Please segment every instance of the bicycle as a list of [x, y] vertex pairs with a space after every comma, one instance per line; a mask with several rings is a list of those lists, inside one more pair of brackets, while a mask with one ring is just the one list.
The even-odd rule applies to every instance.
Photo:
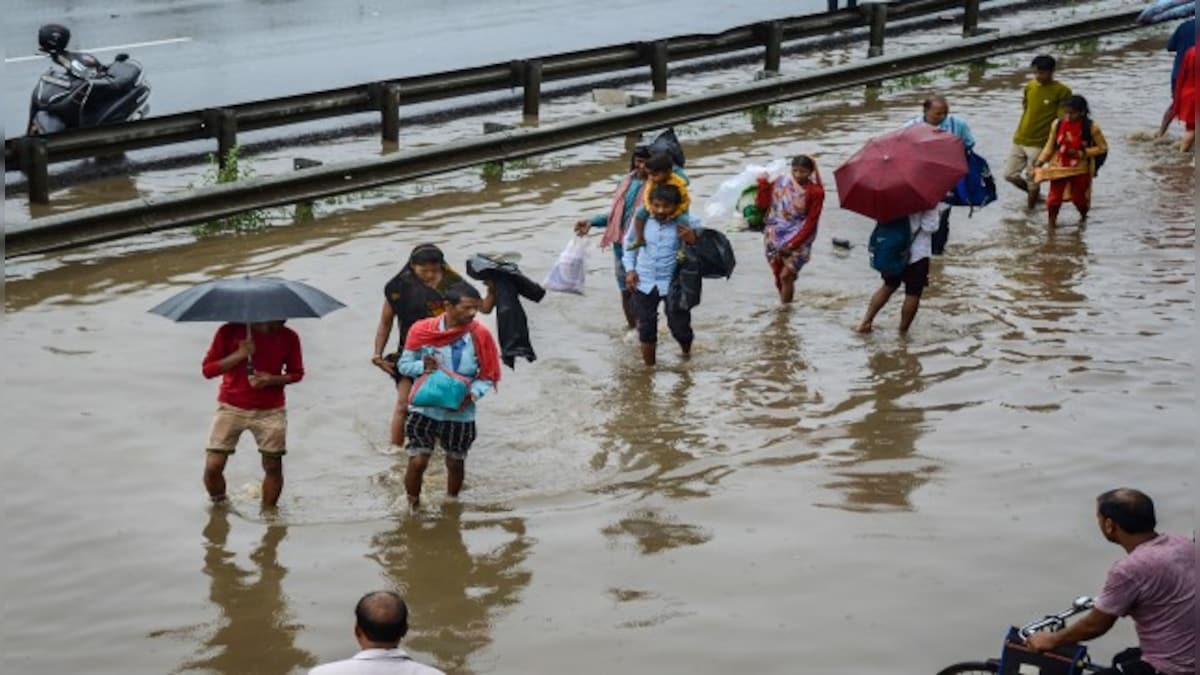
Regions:
[[964, 675], [987, 674], [1023, 675], [1028, 672], [1043, 675], [1075, 675], [1079, 673], [1097, 671], [1102, 668], [1091, 663], [1086, 647], [1076, 644], [1063, 646], [1051, 652], [1039, 653], [1024, 647], [1025, 639], [1036, 632], [1061, 630], [1066, 627], [1067, 619], [1092, 608], [1095, 601], [1090, 597], [1082, 596], [1075, 599], [1069, 609], [1029, 623], [1019, 628], [1011, 627], [1006, 637], [1000, 658], [956, 663], [939, 671], [937, 675]]

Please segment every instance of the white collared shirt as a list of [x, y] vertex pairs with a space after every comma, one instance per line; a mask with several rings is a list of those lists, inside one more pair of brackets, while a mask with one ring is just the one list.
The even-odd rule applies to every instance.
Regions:
[[932, 234], [938, 230], [940, 223], [940, 214], [946, 205], [940, 203], [932, 209], [910, 215], [909, 220], [912, 237], [908, 265], [932, 256]]
[[376, 649], [362, 650], [351, 658], [317, 666], [309, 671], [309, 675], [445, 675], [442, 671], [412, 660], [403, 649]]

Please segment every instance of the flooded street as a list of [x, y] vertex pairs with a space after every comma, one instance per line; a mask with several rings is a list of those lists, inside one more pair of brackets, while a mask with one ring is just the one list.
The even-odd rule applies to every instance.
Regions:
[[[539, 360], [504, 372], [499, 392], [483, 401], [461, 503], [442, 501], [444, 470], [431, 463], [426, 511], [415, 518], [404, 508], [403, 458], [388, 454], [387, 424], [395, 393], [369, 361], [383, 286], [418, 242], [436, 241], [457, 268], [475, 251], [519, 251], [528, 274], [540, 280], [567, 242], [575, 219], [605, 210], [625, 163], [622, 138], [511, 166], [502, 181], [462, 172], [319, 207], [317, 220], [241, 236], [195, 237], [187, 230], [8, 263], [3, 324], [7, 672], [289, 673], [353, 654], [353, 604], [364, 591], [391, 586], [407, 595], [413, 629], [404, 644], [417, 658], [452, 673], [932, 673], [951, 662], [997, 655], [1004, 628], [1066, 607], [1076, 595], [1094, 594], [1120, 550], [1098, 535], [1093, 516], [1094, 495], [1119, 484], [1140, 487], [1157, 500], [1162, 531], [1191, 532], [1196, 453], [1194, 172], [1190, 158], [1137, 138], [1158, 126], [1171, 67], [1164, 30], [1152, 30], [1080, 45], [1063, 57], [1059, 78], [1086, 97], [1111, 146], [1085, 230], [1069, 206], [1056, 233], [1006, 184], [998, 202], [973, 214], [955, 208], [948, 254], [937, 260], [912, 334], [897, 337], [898, 298], [882, 312], [868, 338], [852, 332], [879, 280], [866, 261], [870, 221], [836, 207], [832, 171], [866, 140], [918, 113], [923, 92], [890, 85], [874, 96], [858, 90], [681, 127], [696, 205], [745, 164], [805, 152], [816, 156], [831, 193], [811, 262], [800, 275], [795, 307], [779, 309], [757, 234], [731, 233], [740, 264], [730, 281], [708, 281], [694, 319], [698, 342], [689, 363], [664, 339], [657, 371], [647, 373], [622, 325], [608, 251], [592, 250], [586, 296], [552, 295], [528, 310]], [[234, 512], [210, 512], [199, 477], [217, 383], [202, 380], [199, 364], [216, 325], [170, 323], [145, 311], [179, 290], [212, 277], [266, 273], [313, 283], [349, 305], [321, 321], [291, 321], [304, 343], [307, 376], [288, 392], [291, 430], [281, 513], [268, 521], [257, 512], [258, 458], [247, 438], [227, 469]], [[1016, 125], [1029, 53], [994, 59], [983, 73], [949, 68], [915, 84], [944, 92], [973, 128], [979, 151], [999, 172]], [[1093, 650], [1104, 660], [1135, 639], [1125, 620]], [[592, 111], [590, 100], [545, 107], [551, 119]], [[709, 76], [706, 87], [747, 80], [744, 71]], [[830, 245], [834, 236], [855, 242], [847, 254]], [[466, 134], [479, 120], [448, 124]]]

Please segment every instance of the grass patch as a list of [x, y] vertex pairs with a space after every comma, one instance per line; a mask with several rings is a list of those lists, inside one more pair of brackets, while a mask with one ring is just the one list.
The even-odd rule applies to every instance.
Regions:
[[[203, 185], [209, 185], [229, 183], [252, 178], [256, 173], [251, 165], [240, 158], [240, 147], [234, 146], [226, 152], [224, 166], [220, 165], [214, 153], [209, 155], [209, 165], [202, 178]], [[254, 210], [193, 226], [192, 231], [195, 236], [202, 237], [228, 233], [244, 233], [259, 230], [267, 225], [267, 213], [260, 210]]]
[[903, 90], [924, 88], [932, 85], [935, 81], [934, 77], [925, 73], [916, 73], [911, 75], [891, 79], [887, 81], [885, 89], [889, 92]]
[[1090, 37], [1057, 45], [1059, 53], [1069, 55], [1093, 55], [1099, 52], [1099, 37]]

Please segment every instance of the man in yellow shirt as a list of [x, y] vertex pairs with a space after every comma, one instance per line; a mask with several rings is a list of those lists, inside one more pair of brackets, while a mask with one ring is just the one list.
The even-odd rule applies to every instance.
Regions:
[[1035, 77], [1025, 85], [1023, 97], [1023, 113], [1013, 138], [1013, 145], [1003, 170], [1005, 179], [1026, 193], [1029, 208], [1035, 207], [1039, 195], [1039, 186], [1025, 176], [1037, 160], [1049, 136], [1051, 125], [1060, 115], [1060, 106], [1072, 93], [1070, 88], [1054, 79], [1056, 63], [1052, 56], [1040, 55], [1033, 59], [1031, 66]]

